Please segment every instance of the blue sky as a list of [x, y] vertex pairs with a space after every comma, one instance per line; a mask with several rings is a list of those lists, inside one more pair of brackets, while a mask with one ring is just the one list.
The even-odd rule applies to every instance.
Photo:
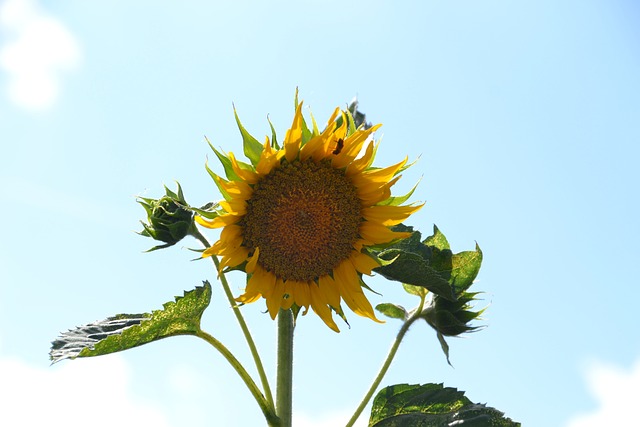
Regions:
[[[435, 222], [457, 251], [472, 249], [477, 241], [486, 256], [475, 287], [485, 292], [485, 330], [450, 342], [453, 368], [448, 366], [431, 329], [418, 324], [406, 338], [384, 384], [440, 382], [465, 390], [472, 400], [493, 405], [524, 425], [587, 427], [624, 413], [625, 394], [640, 388], [640, 350], [633, 304], [640, 298], [637, 275], [640, 207], [637, 195], [640, 130], [640, 8], [631, 0], [534, 1], [294, 2], [108, 2], [4, 0], [0, 4], [0, 177], [3, 183], [3, 238], [0, 247], [0, 415], [12, 425], [37, 425], [75, 402], [94, 407], [115, 396], [121, 406], [93, 419], [99, 425], [128, 417], [125, 427], [143, 419], [162, 426], [209, 426], [208, 417], [218, 417], [221, 425], [261, 425], [261, 413], [223, 359], [201, 342], [185, 337], [164, 340], [123, 354], [48, 366], [49, 343], [60, 331], [117, 313], [147, 311], [215, 276], [208, 263], [191, 262], [195, 240], [165, 251], [142, 254], [152, 243], [134, 233], [144, 212], [135, 202], [135, 195], [157, 197], [178, 179], [192, 205], [220, 198], [203, 168], [211, 154], [203, 136], [226, 151], [242, 151], [232, 112], [233, 102], [247, 129], [260, 138], [269, 132], [267, 113], [281, 136], [291, 123], [295, 87], [321, 123], [356, 94], [369, 121], [384, 123], [378, 165], [420, 157], [396, 187], [399, 194], [423, 178], [413, 198], [427, 203], [409, 222], [427, 235]], [[348, 419], [383, 359], [399, 325], [390, 320], [382, 326], [350, 315], [351, 328], [335, 335], [312, 315], [302, 318], [297, 328], [294, 391], [297, 426], [336, 426]], [[215, 287], [213, 301], [202, 324], [249, 364], [248, 355], [220, 289]], [[243, 308], [268, 368], [273, 373], [275, 328], [259, 303]], [[373, 303], [391, 301], [410, 306], [414, 302], [393, 284], [376, 277], [369, 283], [384, 297], [370, 296]], [[231, 275], [232, 286], [239, 290], [244, 279]]]

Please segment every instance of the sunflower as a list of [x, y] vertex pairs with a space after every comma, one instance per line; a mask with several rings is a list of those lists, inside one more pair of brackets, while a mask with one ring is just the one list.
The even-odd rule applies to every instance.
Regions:
[[332, 310], [344, 318], [341, 300], [355, 313], [379, 322], [363, 290], [362, 275], [371, 275], [373, 269], [380, 265], [378, 260], [368, 252], [367, 248], [407, 237], [410, 233], [392, 231], [389, 227], [398, 224], [423, 206], [419, 205], [398, 206], [398, 201], [406, 198], [391, 197], [391, 188], [400, 178], [399, 174], [406, 166], [407, 159], [386, 168], [372, 168], [377, 146], [371, 136], [381, 125], [356, 129], [351, 114], [336, 108], [323, 131], [319, 131], [314, 119], [311, 131], [302, 116], [302, 103], [298, 103], [291, 127], [286, 133], [282, 148], [278, 145], [275, 134], [262, 145], [247, 133], [236, 116], [245, 144], [245, 151], [252, 164], [240, 162], [233, 153], [223, 154], [213, 148], [225, 168], [227, 180], [208, 169], [224, 198], [215, 218], [195, 217], [198, 223], [209, 228], [222, 228], [218, 241], [203, 252], [203, 257], [215, 255], [221, 256], [219, 270], [234, 268], [244, 270], [248, 276], [246, 289], [236, 300], [246, 305], [264, 297], [270, 316], [274, 319], [280, 309], [289, 310], [294, 304], [306, 313], [310, 307], [333, 331], [340, 332], [332, 316]]

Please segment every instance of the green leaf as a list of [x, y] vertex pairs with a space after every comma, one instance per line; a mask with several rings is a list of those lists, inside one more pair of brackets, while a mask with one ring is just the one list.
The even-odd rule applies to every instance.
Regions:
[[379, 253], [378, 257], [383, 260], [390, 260], [395, 259], [395, 261], [387, 266], [378, 267], [375, 271], [388, 279], [397, 281], [406, 284], [421, 286], [437, 295], [441, 296], [446, 299], [455, 300], [455, 296], [449, 283], [440, 273], [429, 266], [429, 262], [422, 256], [418, 254], [394, 248], [385, 250]]
[[381, 303], [375, 307], [379, 312], [388, 317], [398, 319], [405, 320], [408, 318], [408, 314], [405, 308], [399, 305], [394, 304], [390, 303]]
[[451, 282], [456, 288], [456, 292], [464, 291], [468, 289], [476, 278], [481, 266], [483, 255], [478, 245], [476, 244], [476, 251], [467, 251], [452, 255], [452, 269], [450, 278]]
[[263, 145], [256, 139], [251, 135], [248, 132], [241, 123], [234, 106], [234, 115], [243, 139], [243, 150], [245, 155], [251, 162], [254, 167], [258, 164], [263, 148]]
[[434, 234], [428, 237], [424, 240], [423, 244], [427, 246], [431, 246], [439, 249], [440, 250], [449, 250], [450, 246], [445, 236], [441, 232], [435, 224], [434, 226]]
[[403, 287], [406, 292], [410, 294], [415, 295], [421, 298], [425, 298], [428, 293], [427, 289], [423, 287], [405, 284], [403, 284]]
[[74, 359], [78, 357], [89, 357], [103, 355], [125, 350], [165, 338], [178, 335], [196, 335], [200, 330], [200, 321], [203, 313], [210, 303], [211, 295], [211, 286], [206, 280], [203, 286], [184, 293], [184, 297], [176, 297], [174, 302], [165, 303], [162, 310], [156, 310], [151, 313], [135, 314], [120, 314], [101, 321], [81, 326], [63, 333], [52, 344], [50, 358], [54, 363], [64, 359]]
[[369, 427], [441, 427], [454, 426], [485, 427], [489, 426], [500, 427], [519, 427], [521, 424], [506, 418], [502, 412], [482, 404], [475, 404], [464, 396], [464, 392], [438, 384], [413, 385], [405, 384], [400, 384], [384, 388], [377, 395], [373, 403]]

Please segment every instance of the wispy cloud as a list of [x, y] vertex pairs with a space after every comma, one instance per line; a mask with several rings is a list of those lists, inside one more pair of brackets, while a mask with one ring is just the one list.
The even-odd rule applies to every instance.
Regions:
[[80, 47], [73, 35], [59, 20], [45, 12], [35, 0], [6, 0], [0, 4], [0, 33], [4, 42], [0, 45], [0, 70], [6, 74], [8, 85], [7, 90], [10, 100], [20, 107], [30, 110], [42, 110], [52, 106], [59, 94], [62, 73], [76, 68], [80, 60]]
[[162, 427], [168, 427], [169, 424], [161, 408], [154, 406], [140, 397], [132, 394], [129, 383], [130, 377], [129, 367], [123, 359], [117, 356], [110, 356], [87, 360], [77, 360], [73, 362], [52, 367], [36, 367], [15, 359], [0, 358], [0, 400], [2, 407], [0, 414], [0, 426], [15, 426], [85, 427], [89, 425], [97, 427], [119, 426], [128, 427], [147, 425]]
[[568, 422], [567, 427], [591, 427], [632, 425], [634, 422], [629, 418], [633, 416], [629, 408], [634, 408], [637, 400], [638, 390], [640, 390], [640, 359], [638, 359], [629, 371], [616, 365], [599, 362], [591, 363], [586, 371], [586, 379], [589, 391], [597, 401], [597, 407], [593, 412], [577, 415]]

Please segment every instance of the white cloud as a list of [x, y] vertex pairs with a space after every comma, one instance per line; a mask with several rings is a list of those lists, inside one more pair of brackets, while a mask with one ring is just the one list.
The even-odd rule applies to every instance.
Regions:
[[600, 362], [591, 363], [587, 369], [586, 378], [589, 390], [599, 403], [597, 409], [593, 412], [576, 416], [568, 422], [567, 427], [584, 427], [632, 425], [633, 421], [628, 417], [633, 416], [628, 410], [635, 407], [640, 386], [640, 359], [638, 359], [629, 371], [617, 366]]
[[44, 12], [34, 0], [5, 0], [0, 6], [0, 33], [5, 41], [0, 47], [0, 69], [5, 72], [8, 78], [8, 93], [11, 100], [18, 105], [29, 110], [41, 110], [52, 106], [59, 93], [61, 72], [71, 70], [78, 66], [80, 58], [80, 48], [72, 33], [58, 20]]
[[150, 425], [161, 427], [169, 426], [163, 411], [140, 397], [132, 395], [129, 387], [130, 375], [129, 368], [124, 360], [118, 356], [105, 356], [87, 360], [81, 359], [48, 367], [35, 367], [16, 359], [0, 358], [0, 421], [0, 425], [16, 427], [44, 426], [59, 427], [110, 427], [115, 425], [123, 427]]

